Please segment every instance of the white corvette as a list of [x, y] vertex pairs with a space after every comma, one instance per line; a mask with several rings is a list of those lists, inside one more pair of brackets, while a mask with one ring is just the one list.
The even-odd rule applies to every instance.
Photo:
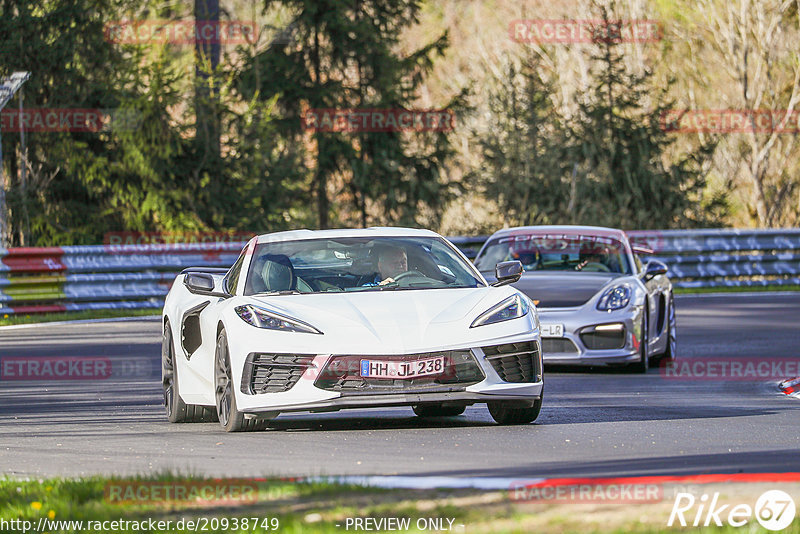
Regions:
[[279, 413], [305, 411], [318, 412], [352, 408], [411, 406], [419, 417], [460, 415], [470, 404], [487, 403], [492, 417], [500, 424], [522, 424], [535, 420], [541, 408], [543, 389], [540, 333], [537, 311], [527, 296], [508, 285], [519, 279], [523, 265], [515, 261], [497, 264], [497, 281], [492, 286], [452, 244], [432, 231], [399, 228], [373, 228], [361, 230], [291, 231], [253, 237], [230, 269], [189, 268], [180, 273], [166, 298], [163, 314], [162, 376], [166, 411], [170, 422], [219, 421], [227, 431], [261, 430]]

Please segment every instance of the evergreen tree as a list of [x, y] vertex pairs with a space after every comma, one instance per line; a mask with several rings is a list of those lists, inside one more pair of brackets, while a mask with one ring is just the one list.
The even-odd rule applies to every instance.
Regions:
[[569, 150], [579, 178], [588, 194], [585, 198], [592, 208], [579, 218], [584, 223], [641, 229], [654, 228], [692, 227], [719, 219], [719, 212], [725, 208], [724, 198], [714, 198], [702, 203], [706, 168], [716, 146], [713, 139], [670, 162], [670, 148], [675, 140], [662, 126], [662, 117], [675, 106], [667, 97], [668, 87], [655, 88], [651, 69], [637, 74], [628, 69], [623, 59], [622, 46], [617, 38], [607, 36], [606, 28], [623, 22], [612, 19], [607, 8], [602, 8], [600, 24], [595, 42], [598, 51], [594, 56], [593, 83], [581, 101], [578, 119], [572, 127]]
[[23, 190], [19, 182], [19, 135], [3, 135], [4, 174], [10, 179], [9, 205], [14, 244], [42, 245], [73, 243], [98, 243], [108, 230], [170, 230], [202, 227], [191, 202], [191, 174], [187, 171], [193, 158], [182, 128], [170, 122], [169, 107], [181, 104], [180, 80], [182, 75], [165, 48], [114, 45], [106, 34], [106, 23], [119, 19], [122, 11], [142, 6], [127, 0], [55, 0], [45, 3], [24, 0], [1, 0], [0, 5], [0, 76], [19, 69], [32, 72], [25, 86], [25, 108], [86, 109], [110, 110], [111, 123], [106, 131], [27, 132], [28, 187]]
[[[331, 215], [339, 212], [338, 220], [348, 220], [344, 213], [349, 208], [356, 211], [361, 226], [372, 222], [413, 224], [418, 210], [423, 206], [438, 207], [447, 197], [441, 169], [451, 150], [445, 132], [308, 132], [301, 129], [302, 113], [308, 109], [341, 109], [356, 108], [393, 109], [409, 107], [417, 95], [417, 91], [435, 56], [442, 53], [447, 45], [447, 34], [404, 57], [396, 52], [402, 30], [417, 21], [420, 5], [418, 0], [289, 0], [280, 3], [287, 6], [296, 14], [288, 30], [290, 37], [251, 57], [239, 76], [238, 89], [246, 99], [254, 97], [267, 101], [276, 96], [280, 117], [274, 121], [284, 142], [302, 147], [301, 161], [313, 161], [312, 165], [298, 168], [292, 181], [313, 189], [319, 228], [331, 226]], [[336, 196], [349, 200], [349, 206], [331, 202], [331, 188], [336, 188]], [[265, 10], [274, 2], [266, 1]]]
[[553, 222], [570, 222], [573, 218], [571, 200], [576, 193], [571, 185], [564, 148], [564, 130], [552, 104], [552, 86], [543, 78], [539, 56], [528, 53], [517, 62], [512, 59], [507, 62], [502, 76], [495, 77], [487, 99], [490, 113], [488, 121], [483, 121], [483, 131], [474, 133], [484, 161], [479, 178], [487, 197], [496, 199], [508, 223], [514, 225], [546, 224]]

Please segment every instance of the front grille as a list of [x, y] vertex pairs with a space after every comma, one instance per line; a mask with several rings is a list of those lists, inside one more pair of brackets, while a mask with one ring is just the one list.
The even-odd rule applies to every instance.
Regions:
[[530, 342], [512, 343], [487, 347], [482, 348], [486, 358], [491, 364], [502, 380], [508, 382], [519, 383], [538, 382], [540, 353], [537, 341], [528, 341]]
[[556, 353], [561, 354], [577, 354], [580, 352], [574, 342], [567, 338], [542, 338], [542, 350], [543, 354], [547, 355]]
[[243, 371], [241, 387], [242, 392], [248, 394], [283, 392], [290, 390], [299, 380], [305, 371], [313, 365], [314, 355], [308, 355], [264, 353], [251, 353], [246, 358]]
[[[332, 355], [315, 381], [315, 386], [322, 389], [350, 394], [402, 393], [407, 392], [427, 392], [462, 391], [468, 386], [481, 381], [486, 377], [469, 349], [398, 355]], [[441, 374], [402, 379], [380, 378], [364, 378], [360, 376], [361, 360], [395, 361], [411, 362], [444, 356], [444, 370]]]
[[586, 347], [591, 350], [597, 350], [620, 349], [624, 347], [626, 335], [625, 328], [619, 330], [611, 331], [588, 331], [580, 334], [581, 340]]

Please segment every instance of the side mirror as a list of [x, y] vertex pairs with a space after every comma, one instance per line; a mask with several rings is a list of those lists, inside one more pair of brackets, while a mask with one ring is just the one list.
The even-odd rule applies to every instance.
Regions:
[[659, 261], [653, 260], [645, 265], [643, 278], [647, 281], [659, 275], [663, 275], [667, 273], [668, 267], [663, 263]]
[[521, 261], [508, 261], [497, 263], [495, 269], [495, 276], [497, 280], [492, 286], [497, 287], [517, 282], [520, 278], [523, 272], [523, 267]]
[[214, 279], [210, 274], [202, 273], [186, 273], [184, 280], [184, 284], [191, 293], [211, 296], [226, 297], [231, 296], [226, 293], [214, 292], [215, 284]]

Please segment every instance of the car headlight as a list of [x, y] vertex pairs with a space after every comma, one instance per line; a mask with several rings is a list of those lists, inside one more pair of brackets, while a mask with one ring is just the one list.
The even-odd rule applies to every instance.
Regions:
[[597, 309], [603, 311], [611, 311], [625, 308], [630, 302], [632, 292], [630, 286], [624, 284], [610, 288], [603, 293], [597, 303]]
[[470, 326], [474, 327], [501, 322], [525, 316], [529, 310], [528, 300], [517, 295], [513, 295], [488, 310], [478, 317]]
[[243, 305], [235, 308], [235, 311], [240, 318], [249, 324], [256, 327], [287, 332], [296, 332], [318, 334], [324, 334], [309, 324], [294, 318], [289, 317], [263, 308], [252, 305]]

